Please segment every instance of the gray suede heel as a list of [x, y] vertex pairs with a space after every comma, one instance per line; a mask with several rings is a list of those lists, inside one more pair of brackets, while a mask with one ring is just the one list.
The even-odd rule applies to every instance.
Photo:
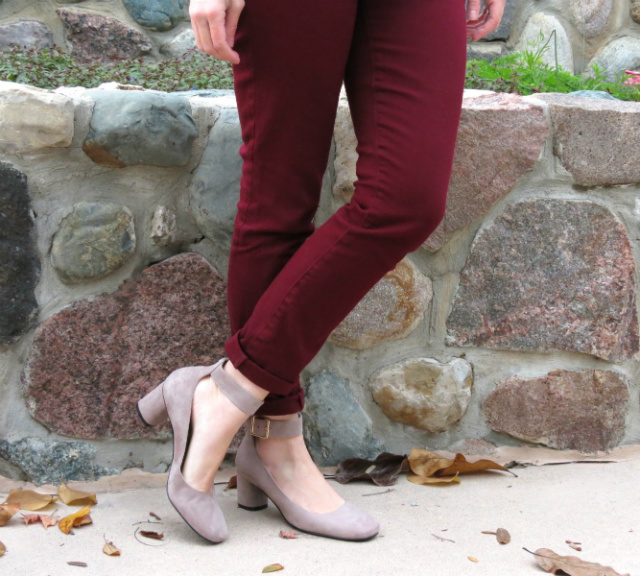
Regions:
[[148, 425], [158, 424], [169, 418], [173, 431], [173, 458], [167, 485], [167, 493], [171, 503], [186, 523], [200, 536], [213, 543], [220, 543], [228, 537], [228, 528], [221, 509], [216, 499], [214, 486], [209, 493], [192, 488], [185, 480], [181, 471], [185, 455], [187, 451], [193, 398], [197, 385], [202, 378], [211, 375], [217, 386], [239, 409], [249, 415], [254, 413], [262, 404], [225, 372], [223, 368], [226, 357], [212, 366], [185, 367], [172, 372], [167, 379], [138, 402], [138, 411], [142, 420]]
[[311, 534], [349, 541], [362, 541], [372, 539], [379, 531], [379, 525], [372, 517], [352, 504], [346, 502], [336, 510], [329, 513], [313, 513], [302, 508], [289, 499], [281, 490], [260, 458], [256, 448], [256, 438], [283, 437], [297, 436], [302, 433], [302, 417], [299, 413], [297, 418], [290, 420], [272, 420], [255, 416], [250, 419], [250, 425], [236, 454], [238, 507], [252, 511], [266, 509], [269, 499], [274, 503], [288, 523], [299, 530]]

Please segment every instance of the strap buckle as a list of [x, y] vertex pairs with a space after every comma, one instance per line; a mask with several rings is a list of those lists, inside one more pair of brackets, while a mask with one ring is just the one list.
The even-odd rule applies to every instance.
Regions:
[[[253, 436], [263, 439], [269, 439], [270, 425], [271, 421], [268, 418], [255, 415], [251, 417], [251, 427], [250, 431]], [[261, 435], [255, 432], [255, 424], [257, 418], [266, 422], [265, 427], [264, 435]]]

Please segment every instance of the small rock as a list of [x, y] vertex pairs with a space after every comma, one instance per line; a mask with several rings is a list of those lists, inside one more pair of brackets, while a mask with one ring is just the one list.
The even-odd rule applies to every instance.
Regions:
[[587, 38], [592, 38], [600, 34], [606, 25], [612, 9], [613, 0], [570, 0], [570, 6], [573, 20], [578, 30]]
[[615, 100], [582, 98], [565, 94], [550, 94], [536, 94], [535, 99], [544, 101], [549, 105], [554, 139], [554, 152], [566, 170], [571, 173], [575, 183], [584, 186], [607, 186], [625, 184], [634, 184], [640, 182], [640, 164], [637, 160], [636, 150], [640, 147], [640, 133], [637, 128], [640, 117], [640, 108], [637, 103]]
[[633, 19], [636, 23], [640, 23], [640, 0], [631, 0], [631, 15]]
[[190, 51], [193, 51], [196, 47], [195, 35], [192, 29], [188, 28], [174, 37], [173, 39], [162, 46], [160, 52], [164, 55], [170, 57], [182, 57]]
[[595, 99], [610, 100], [618, 101], [620, 100], [605, 91], [595, 90], [580, 90], [567, 93], [568, 96], [577, 96], [587, 98]]
[[72, 212], [63, 219], [52, 241], [51, 256], [52, 263], [63, 282], [71, 284], [103, 277], [120, 268], [134, 254], [136, 243], [133, 215], [128, 208], [112, 203], [95, 203], [84, 202], [74, 205]]
[[194, 172], [189, 191], [190, 205], [199, 228], [204, 236], [229, 252], [239, 198], [240, 182], [242, 167], [242, 159], [238, 152], [242, 142], [237, 108], [223, 109], [220, 116], [210, 131], [208, 143], [198, 167]]
[[420, 272], [406, 257], [391, 271], [384, 276], [366, 295], [331, 334], [328, 340], [333, 344], [353, 349], [361, 350], [374, 347], [384, 342], [402, 339], [408, 335], [415, 329], [427, 310], [433, 295], [431, 281]]
[[141, 25], [156, 31], [166, 31], [175, 27], [183, 18], [185, 14], [184, 7], [184, 0], [123, 0], [125, 7], [136, 22]]
[[161, 246], [168, 246], [174, 243], [177, 231], [176, 216], [171, 210], [164, 206], [158, 206], [154, 212], [151, 224], [151, 230], [150, 237], [155, 244]]
[[187, 253], [176, 256], [143, 270], [135, 279], [129, 280], [113, 293], [75, 302], [43, 321], [36, 331], [23, 375], [27, 405], [35, 419], [56, 433], [77, 438], [167, 438], [170, 433], [167, 425], [150, 428], [141, 424], [136, 411], [137, 401], [166, 378], [174, 370], [184, 366], [212, 365], [223, 351], [223, 345], [230, 333], [226, 304], [226, 286], [223, 278], [199, 255]]
[[102, 60], [109, 61], [121, 59], [134, 59], [150, 52], [153, 46], [149, 38], [138, 30], [128, 26], [114, 18], [97, 14], [73, 12], [63, 9], [58, 9], [57, 12], [64, 25], [67, 39], [72, 48], [72, 54], [74, 58], [81, 61]]
[[94, 108], [89, 131], [83, 145], [84, 152], [96, 163], [110, 168], [136, 165], [163, 166], [183, 166], [190, 160], [193, 143], [198, 133], [191, 111], [189, 100], [181, 96], [146, 91], [92, 90], [87, 92], [96, 103]]
[[95, 459], [97, 452], [97, 448], [85, 442], [48, 440], [40, 438], [30, 437], [14, 441], [0, 440], [0, 456], [21, 470], [29, 481], [37, 485], [46, 484], [58, 484], [75, 480], [96, 480], [102, 476], [116, 474], [122, 471], [112, 468], [108, 468], [95, 464]]
[[505, 46], [504, 42], [489, 42], [482, 41], [478, 42], [467, 43], [467, 60], [485, 60], [489, 62], [497, 58], [505, 56], [508, 52]]
[[70, 98], [51, 91], [14, 83], [0, 81], [0, 149], [10, 153], [28, 152], [48, 147], [70, 147], [74, 132], [74, 104]]
[[544, 198], [512, 204], [476, 237], [461, 275], [459, 286], [447, 323], [447, 344], [513, 350], [549, 351], [560, 350], [581, 352], [611, 361], [633, 360], [640, 350], [635, 297], [635, 264], [628, 235], [623, 224], [605, 207], [592, 201], [572, 201]]
[[375, 401], [389, 419], [433, 433], [438, 433], [447, 430], [462, 418], [469, 404], [473, 379], [471, 365], [465, 360], [458, 358], [444, 364], [430, 358], [409, 358], [393, 365], [383, 368], [371, 377], [369, 384]]
[[38, 50], [54, 47], [53, 35], [50, 29], [40, 22], [31, 20], [23, 20], [9, 24], [0, 25], [0, 51], [10, 50], [13, 44], [29, 49], [33, 48]]
[[35, 240], [35, 226], [30, 207], [30, 200], [26, 176], [10, 164], [0, 161], [0, 347], [12, 344], [37, 325], [38, 307], [35, 291], [40, 272], [40, 266]]
[[628, 409], [629, 393], [627, 385], [619, 374], [611, 371], [591, 370], [576, 372], [556, 370], [543, 377], [526, 379], [515, 377], [510, 378], [501, 383], [493, 390], [484, 403], [483, 408], [489, 426], [496, 431], [507, 433], [517, 438], [559, 449], [571, 449], [589, 452], [600, 450], [609, 450], [620, 444], [624, 436], [626, 414]]
[[359, 404], [351, 391], [348, 381], [325, 369], [311, 378], [305, 390], [304, 431], [306, 441], [315, 462], [320, 465], [334, 465], [347, 458], [356, 457], [372, 459], [385, 449], [383, 444], [372, 436], [372, 421]]
[[[556, 55], [558, 64], [565, 70], [573, 74], [574, 72], [574, 63], [572, 46], [566, 31], [558, 19], [554, 16], [539, 12], [535, 14], [529, 19], [514, 48], [515, 51], [524, 51], [526, 50], [533, 51], [537, 50], [542, 46], [538, 44], [540, 33], [544, 36], [543, 44], [550, 40], [552, 32], [555, 30], [556, 40], [551, 39], [548, 45], [549, 47], [541, 57], [543, 62], [553, 68], [556, 66]], [[533, 50], [529, 43], [537, 44]], [[557, 56], [555, 50], [557, 44]]]

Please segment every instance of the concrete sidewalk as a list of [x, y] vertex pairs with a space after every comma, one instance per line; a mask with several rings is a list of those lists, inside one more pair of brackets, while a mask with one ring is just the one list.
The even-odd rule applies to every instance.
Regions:
[[[153, 475], [134, 470], [92, 483], [71, 483], [74, 487], [96, 491], [99, 504], [92, 509], [93, 524], [75, 529], [75, 535], [65, 535], [56, 527], [45, 530], [39, 525], [25, 526], [17, 514], [0, 532], [0, 540], [8, 547], [0, 562], [1, 576], [59, 576], [88, 574], [96, 576], [258, 575], [267, 564], [278, 563], [284, 565], [283, 576], [397, 575], [454, 576], [517, 576], [545, 574], [524, 549], [549, 548], [561, 555], [573, 555], [614, 568], [621, 574], [640, 575], [640, 447], [625, 450], [621, 463], [578, 463], [514, 468], [517, 478], [503, 472], [464, 475], [460, 484], [443, 487], [413, 485], [403, 476], [391, 491], [363, 482], [335, 486], [342, 495], [378, 518], [382, 528], [378, 537], [366, 543], [350, 543], [302, 534], [295, 540], [280, 539], [278, 531], [291, 529], [271, 503], [267, 510], [253, 513], [236, 508], [235, 492], [218, 485], [219, 500], [230, 527], [231, 537], [222, 544], [210, 545], [192, 533], [169, 504], [165, 494], [165, 475]], [[164, 533], [164, 541], [139, 543], [133, 534], [138, 527]], [[513, 538], [508, 545], [500, 545], [494, 537], [480, 532], [505, 527]], [[105, 537], [121, 549], [121, 557], [109, 557], [101, 553]], [[29, 487], [22, 483], [0, 478], [0, 502], [13, 487]], [[78, 509], [60, 504], [55, 514], [62, 516]], [[161, 516], [161, 524], [138, 524], [150, 520], [149, 511]], [[572, 550], [564, 541], [582, 542], [583, 552]], [[230, 478], [235, 469], [221, 470], [217, 482]], [[67, 561], [87, 562], [87, 568], [69, 566]]]

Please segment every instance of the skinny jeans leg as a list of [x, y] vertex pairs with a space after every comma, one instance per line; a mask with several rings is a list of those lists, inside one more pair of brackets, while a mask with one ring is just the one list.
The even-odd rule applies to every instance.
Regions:
[[[235, 45], [242, 62], [233, 69], [243, 140], [240, 152], [244, 161], [240, 194], [229, 265], [228, 296], [232, 335], [224, 347], [231, 361], [246, 377], [270, 392], [259, 412], [263, 414], [286, 414], [302, 410], [304, 399], [298, 377], [331, 333], [375, 283], [433, 232], [443, 217], [462, 102], [466, 57], [465, 0], [247, 0], [239, 21]], [[340, 88], [344, 80], [358, 143], [357, 177], [353, 199], [316, 230], [312, 222], [319, 200], [323, 173], [326, 169]]]

